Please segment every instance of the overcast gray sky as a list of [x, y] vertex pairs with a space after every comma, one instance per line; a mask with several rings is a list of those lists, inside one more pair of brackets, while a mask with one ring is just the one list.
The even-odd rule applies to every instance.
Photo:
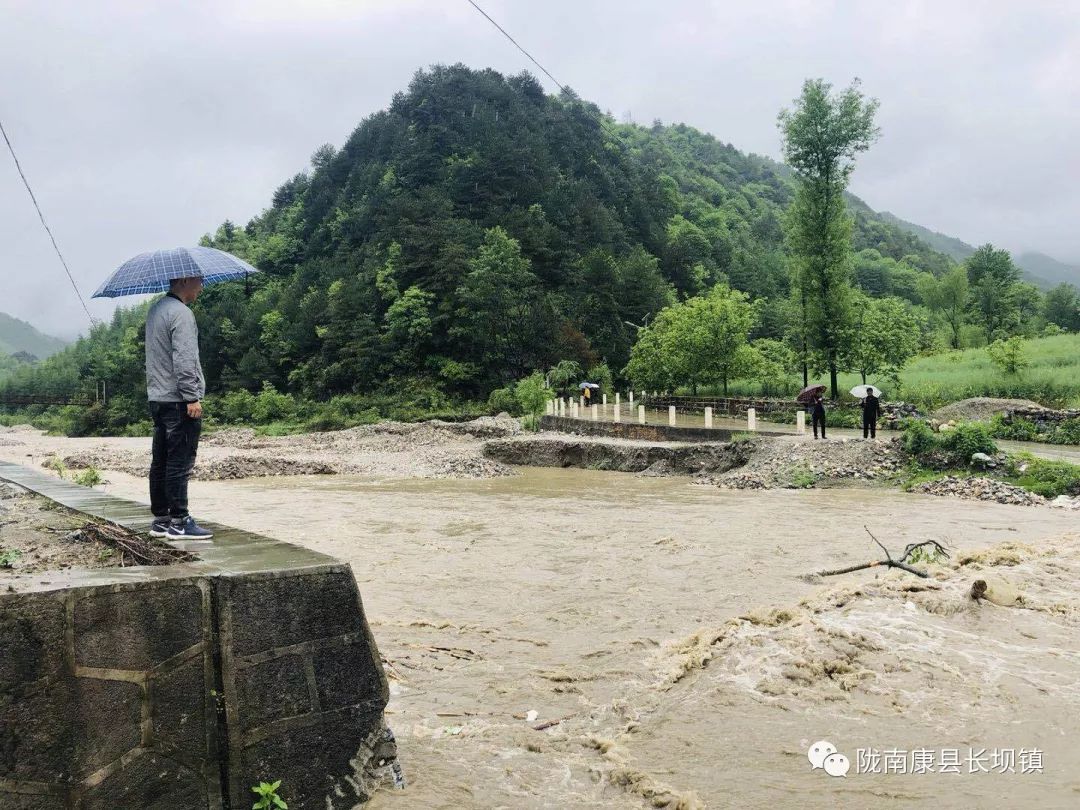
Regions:
[[[1014, 250], [1037, 249], [1066, 261], [1080, 260], [1080, 11], [1073, 1], [759, 0], [752, 2], [573, 0], [479, 0], [558, 79], [622, 119], [689, 123], [745, 150], [778, 157], [777, 111], [797, 95], [804, 78], [821, 76], [841, 86], [858, 75], [867, 93], [880, 99], [882, 139], [860, 160], [852, 188], [871, 205], [977, 245], [988, 240]], [[114, 267], [138, 252], [193, 243], [228, 217], [242, 224], [268, 204], [273, 188], [298, 171], [321, 142], [340, 145], [363, 116], [386, 106], [420, 66], [458, 62], [512, 73], [533, 67], [464, 0], [235, 0], [154, 2], [0, 0], [0, 115], [79, 285], [87, 298]], [[86, 329], [86, 320], [7, 154], [0, 152], [0, 309], [64, 337]], [[110, 314], [114, 301], [90, 303], [96, 316]]]

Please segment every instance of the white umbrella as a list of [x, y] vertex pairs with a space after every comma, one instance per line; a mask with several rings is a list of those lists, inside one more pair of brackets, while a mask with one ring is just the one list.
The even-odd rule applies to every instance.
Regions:
[[881, 390], [872, 385], [868, 385], [864, 384], [853, 387], [850, 392], [854, 397], [862, 399], [871, 394], [879, 398], [882, 394]]

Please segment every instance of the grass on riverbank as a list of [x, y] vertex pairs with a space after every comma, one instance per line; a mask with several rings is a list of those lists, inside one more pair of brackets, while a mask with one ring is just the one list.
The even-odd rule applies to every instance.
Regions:
[[[1057, 336], [1033, 339], [1025, 342], [1024, 351], [1031, 364], [1017, 375], [1007, 375], [993, 366], [984, 347], [956, 350], [913, 359], [901, 372], [899, 389], [882, 379], [872, 378], [867, 379], [884, 390], [886, 400], [912, 402], [924, 410], [931, 410], [947, 403], [974, 397], [1030, 399], [1051, 407], [1080, 407], [1080, 334], [1064, 334]], [[731, 396], [761, 396], [761, 388], [757, 382], [738, 380], [730, 386]], [[839, 387], [845, 393], [862, 381], [858, 374], [844, 373], [839, 376]], [[780, 397], [794, 394], [801, 386], [793, 374], [787, 380]], [[827, 375], [816, 375], [816, 380], [827, 383]], [[720, 396], [719, 390], [709, 390], [710, 394]]]
[[1011, 453], [1006, 455], [1003, 464], [988, 468], [974, 467], [970, 460], [973, 453], [982, 453], [992, 457], [999, 452], [986, 425], [979, 423], [965, 423], [944, 434], [934, 434], [925, 423], [913, 420], [905, 430], [902, 445], [909, 458], [909, 464], [899, 475], [896, 482], [904, 489], [909, 490], [920, 484], [946, 477], [964, 478], [978, 476], [997, 478], [1049, 499], [1062, 495], [1080, 496], [1080, 466], [1067, 462], [1039, 458], [1027, 453]]

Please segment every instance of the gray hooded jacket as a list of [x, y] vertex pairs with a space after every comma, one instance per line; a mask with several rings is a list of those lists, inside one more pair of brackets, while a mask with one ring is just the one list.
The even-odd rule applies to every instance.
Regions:
[[205, 382], [199, 357], [198, 330], [195, 318], [188, 306], [174, 296], [166, 295], [152, 306], [147, 315], [145, 344], [146, 350], [147, 400], [159, 402], [197, 402], [205, 395]]

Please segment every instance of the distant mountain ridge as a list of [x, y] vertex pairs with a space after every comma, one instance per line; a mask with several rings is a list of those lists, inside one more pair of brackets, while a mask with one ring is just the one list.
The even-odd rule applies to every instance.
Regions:
[[1054, 283], [1064, 282], [1080, 286], [1080, 266], [1067, 264], [1040, 252], [1030, 251], [1021, 254], [1016, 260], [1018, 266], [1035, 276]]
[[57, 353], [69, 345], [68, 341], [43, 333], [29, 323], [4, 313], [0, 312], [0, 353], [11, 355], [22, 352], [32, 355], [40, 360]]
[[[1014, 257], [1014, 262], [1020, 267], [1028, 281], [1045, 290], [1063, 282], [1080, 286], [1080, 266], [1067, 264], [1040, 252], [1028, 251]], [[877, 213], [880, 219], [908, 232], [917, 237], [936, 250], [949, 256], [960, 263], [974, 253], [976, 248], [957, 238], [945, 235], [917, 224], [906, 221], [887, 211]]]
[[940, 252], [944, 253], [958, 262], [962, 262], [974, 253], [976, 248], [954, 237], [948, 236], [917, 224], [906, 221], [887, 211], [882, 211], [878, 213], [879, 218], [916, 236]]

